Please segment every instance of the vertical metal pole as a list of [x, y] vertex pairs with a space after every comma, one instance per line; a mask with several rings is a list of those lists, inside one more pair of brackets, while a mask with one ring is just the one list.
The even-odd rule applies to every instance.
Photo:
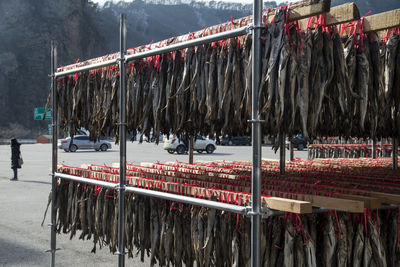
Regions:
[[285, 174], [285, 165], [286, 149], [285, 138], [285, 134], [282, 134], [278, 137], [280, 137], [280, 141], [279, 139], [280, 145], [280, 174]]
[[120, 171], [119, 198], [118, 235], [118, 266], [121, 267], [125, 266], [124, 227], [124, 219], [125, 213], [124, 204], [125, 187], [126, 165], [126, 94], [125, 71], [125, 65], [126, 43], [126, 14], [121, 14], [120, 19], [120, 59], [119, 63], [120, 71], [120, 121], [119, 129], [120, 141]]
[[192, 164], [193, 164], [193, 160], [194, 144], [194, 138], [192, 134], [190, 137], [189, 152], [189, 163]]
[[375, 159], [377, 158], [377, 152], [376, 154], [377, 150], [377, 142], [375, 136], [372, 140], [372, 158]]
[[57, 104], [58, 106], [57, 99], [56, 80], [55, 75], [57, 64], [57, 50], [56, 45], [54, 39], [51, 43], [51, 72], [52, 94], [52, 181], [51, 217], [51, 239], [50, 243], [51, 259], [51, 266], [54, 267], [55, 265], [56, 239], [56, 214], [55, 210], [56, 194], [56, 182], [55, 173], [57, 170], [57, 154], [58, 124], [57, 115], [58, 113]]
[[397, 137], [393, 137], [392, 140], [392, 151], [393, 167], [392, 165], [393, 170], [397, 170], [398, 168], [398, 142]]
[[261, 244], [260, 232], [261, 218], [260, 214], [261, 210], [261, 128], [258, 111], [258, 91], [260, 83], [261, 65], [261, 32], [262, 10], [262, 0], [253, 0], [253, 17], [252, 50], [252, 128], [252, 149], [253, 153], [252, 158], [252, 206], [251, 229], [251, 267], [259, 267], [261, 262], [260, 252]]
[[288, 140], [291, 142], [289, 143], [290, 149], [290, 161], [293, 161], [294, 159], [294, 145], [292, 141], [292, 139]]

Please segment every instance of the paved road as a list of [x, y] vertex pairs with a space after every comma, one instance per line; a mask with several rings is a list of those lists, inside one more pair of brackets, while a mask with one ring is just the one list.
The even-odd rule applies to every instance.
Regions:
[[[50, 262], [50, 254], [45, 252], [50, 246], [50, 233], [49, 228], [40, 226], [51, 185], [50, 173], [51, 161], [51, 144], [29, 144], [20, 146], [25, 163], [19, 174], [19, 181], [15, 182], [9, 181], [12, 175], [10, 167], [10, 146], [0, 145], [0, 266], [48, 266]], [[70, 241], [67, 235], [57, 235], [57, 247], [61, 249], [56, 255], [56, 266], [117, 266], [117, 256], [113, 255], [106, 249], [98, 250], [96, 254], [89, 253], [92, 248], [92, 241], [83, 241], [76, 238]], [[142, 144], [134, 143], [128, 143], [127, 150], [127, 162], [145, 162], [188, 161], [188, 155], [171, 155], [162, 149], [162, 143], [158, 146], [146, 143]], [[107, 152], [81, 151], [74, 153], [69, 153], [59, 150], [59, 163], [78, 166], [84, 163], [105, 164], [111, 164], [119, 161], [119, 147], [114, 145], [113, 149]], [[219, 146], [213, 154], [200, 154], [195, 152], [194, 160], [251, 160], [251, 147], [229, 147]], [[132, 259], [126, 259], [127, 266], [149, 266], [148, 258], [144, 264], [137, 258]], [[263, 158], [278, 158], [280, 153], [274, 154], [270, 147], [263, 147], [262, 152]], [[305, 158], [308, 153], [295, 151], [295, 156]], [[48, 215], [45, 224], [50, 223]]]

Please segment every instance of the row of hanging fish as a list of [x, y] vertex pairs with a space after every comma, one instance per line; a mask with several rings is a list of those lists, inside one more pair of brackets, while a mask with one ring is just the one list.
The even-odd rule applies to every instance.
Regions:
[[[124, 227], [125, 249], [128, 253], [128, 257], [140, 257], [141, 261], [149, 257], [151, 266], [251, 266], [251, 226], [249, 217], [217, 210], [135, 195], [127, 194], [125, 198], [125, 210]], [[378, 213], [365, 210], [365, 214], [332, 213], [305, 215], [285, 214], [285, 216], [262, 219], [261, 230], [261, 254], [262, 266], [312, 266], [400, 266], [400, 249], [398, 235], [398, 211], [382, 211]], [[114, 190], [61, 180], [56, 187], [57, 199], [55, 204], [57, 227], [57, 233], [69, 234], [71, 239], [76, 236], [83, 240], [92, 240], [94, 245], [92, 252], [96, 252], [97, 248], [109, 247], [111, 253], [116, 253], [118, 244], [118, 192]]]
[[[356, 34], [342, 37], [336, 27], [318, 27], [304, 31], [299, 30], [294, 23], [287, 23], [286, 10], [282, 9], [277, 12], [272, 23], [267, 24], [262, 32], [261, 71], [261, 81], [259, 89], [259, 111], [263, 134], [276, 136], [280, 134], [293, 135], [301, 132], [305, 137], [328, 136], [365, 136], [376, 137], [399, 136], [400, 122], [400, 57], [399, 34], [393, 33], [386, 42], [378, 41], [375, 34]], [[128, 63], [126, 72], [127, 104], [127, 129], [131, 133], [139, 132], [149, 136], [152, 130], [156, 138], [161, 134], [180, 133], [193, 134], [249, 134], [252, 102], [251, 83], [252, 75], [251, 36], [247, 35], [180, 50]], [[90, 131], [92, 140], [104, 135], [118, 136], [119, 110], [119, 68], [114, 66], [57, 78], [57, 92], [61, 128], [74, 135], [76, 129], [83, 127]]]

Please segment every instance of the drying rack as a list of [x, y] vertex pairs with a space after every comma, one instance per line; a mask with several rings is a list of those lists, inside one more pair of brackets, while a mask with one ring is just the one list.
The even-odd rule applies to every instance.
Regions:
[[[119, 117], [120, 159], [119, 184], [79, 177], [57, 172], [58, 156], [57, 152], [58, 128], [58, 120], [57, 115], [52, 116], [52, 172], [51, 235], [50, 248], [51, 256], [51, 266], [55, 266], [56, 240], [56, 216], [54, 207], [56, 200], [56, 178], [90, 184], [118, 190], [119, 194], [119, 206], [118, 227], [118, 266], [125, 266], [124, 235], [124, 199], [123, 195], [127, 192], [216, 209], [247, 215], [251, 217], [251, 266], [255, 267], [260, 266], [260, 233], [261, 218], [276, 215], [281, 215], [282, 212], [266, 209], [261, 206], [261, 122], [258, 113], [258, 90], [260, 82], [261, 62], [261, 34], [263, 17], [262, 6], [262, 0], [253, 0], [253, 20], [246, 26], [206, 36], [199, 36], [195, 39], [186, 40], [170, 45], [145, 51], [138, 50], [133, 54], [127, 54], [126, 43], [126, 15], [121, 13], [120, 22], [120, 49], [119, 54], [115, 54], [95, 60], [87, 65], [79, 63], [71, 68], [65, 68], [57, 69], [57, 50], [55, 40], [51, 44], [51, 68], [52, 102], [53, 114], [59, 114], [56, 89], [56, 79], [63, 76], [108, 66], [119, 64], [120, 74], [120, 96], [119, 100], [120, 110]], [[252, 124], [252, 155], [251, 178], [251, 194], [252, 198], [251, 207], [246, 207], [168, 193], [129, 186], [126, 183], [126, 105], [125, 64], [130, 61], [213, 42], [240, 36], [247, 34], [252, 34], [252, 117], [248, 122]], [[289, 21], [300, 20], [327, 12], [327, 26], [339, 24], [360, 19], [358, 9], [354, 3], [343, 5], [330, 9], [330, 0], [322, 0], [316, 3], [303, 3], [291, 9], [289, 15]], [[365, 31], [377, 31], [400, 26], [400, 10], [395, 10], [368, 17]], [[285, 151], [281, 148], [280, 161], [280, 169], [284, 174], [285, 164]], [[393, 159], [393, 168], [397, 168], [397, 156], [394, 152]], [[314, 213], [325, 212], [325, 208], [311, 211]], [[398, 147], [394, 137], [393, 150]], [[284, 136], [280, 142], [284, 143]]]
[[[52, 191], [56, 193], [56, 179], [58, 178], [95, 185], [118, 190], [119, 196], [123, 196], [127, 192], [179, 202], [212, 208], [252, 216], [252, 258], [256, 267], [256, 262], [260, 262], [260, 255], [259, 251], [260, 245], [261, 200], [260, 186], [261, 180], [261, 130], [257, 112], [258, 94], [253, 92], [253, 114], [251, 122], [253, 126], [253, 143], [254, 181], [251, 208], [191, 197], [182, 196], [168, 193], [126, 186], [126, 96], [125, 73], [125, 62], [140, 59], [159, 54], [235, 37], [251, 33], [255, 40], [260, 40], [261, 28], [262, 1], [256, 0], [254, 8], [254, 26], [248, 26], [188, 41], [131, 55], [126, 55], [126, 15], [121, 13], [120, 22], [120, 53], [118, 58], [113, 59], [65, 71], [57, 72], [57, 53], [56, 44], [52, 40], [51, 57], [52, 101], [53, 115], [58, 113], [56, 86], [56, 78], [70, 74], [112, 65], [119, 64], [120, 74], [120, 87], [121, 91], [119, 100], [120, 110], [119, 118], [120, 154], [120, 167], [119, 184], [112, 183], [68, 175], [57, 172], [58, 155], [57, 154], [58, 124], [57, 115], [53, 116], [52, 121], [53, 134], [52, 139]], [[118, 211], [121, 215], [118, 219], [118, 266], [125, 266], [124, 235], [124, 197], [120, 197]], [[52, 192], [51, 234], [51, 266], [55, 266], [56, 238], [56, 218], [54, 208], [56, 200], [56, 194]], [[261, 64], [260, 60], [253, 60], [253, 90], [259, 86]], [[261, 42], [253, 42], [253, 58], [260, 58]]]

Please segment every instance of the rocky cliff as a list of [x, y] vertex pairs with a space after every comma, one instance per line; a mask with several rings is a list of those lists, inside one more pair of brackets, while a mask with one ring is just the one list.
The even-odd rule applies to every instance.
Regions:
[[86, 1], [80, 0], [37, 0], [33, 1], [23, 0], [0, 1], [0, 90], [0, 130], [7, 133], [10, 127], [22, 126], [29, 134], [29, 129], [47, 129], [46, 122], [33, 121], [33, 108], [43, 106], [49, 90], [50, 80], [46, 77], [50, 72], [50, 40], [55, 39], [59, 44], [59, 63], [64, 64], [72, 59], [84, 58], [101, 55], [104, 51], [106, 46], [104, 40], [94, 25], [89, 14], [93, 9]]
[[[0, 1], [0, 138], [7, 138], [11, 135], [24, 136], [33, 136], [46, 131], [48, 122], [33, 121], [33, 108], [44, 106], [49, 89], [50, 80], [47, 76], [50, 72], [50, 40], [55, 39], [58, 44], [58, 65], [65, 65], [110, 53], [118, 51], [119, 47], [119, 14], [123, 12], [127, 14], [128, 22], [128, 47], [134, 47], [156, 41], [198, 30], [205, 27], [227, 21], [232, 17], [237, 18], [251, 14], [251, 5], [231, 4], [225, 2], [211, 1], [206, 3], [186, 0], [155, 0], [147, 1], [137, 0], [130, 2], [108, 3], [103, 6], [99, 6], [87, 0], [16, 0], [12, 1]], [[396, 8], [400, 8], [400, 0], [355, 0], [363, 15], [370, 10], [377, 13]], [[350, 1], [344, 0], [332, 0], [332, 5], [338, 5]], [[275, 2], [267, 1], [264, 5], [272, 8], [276, 6]]]

